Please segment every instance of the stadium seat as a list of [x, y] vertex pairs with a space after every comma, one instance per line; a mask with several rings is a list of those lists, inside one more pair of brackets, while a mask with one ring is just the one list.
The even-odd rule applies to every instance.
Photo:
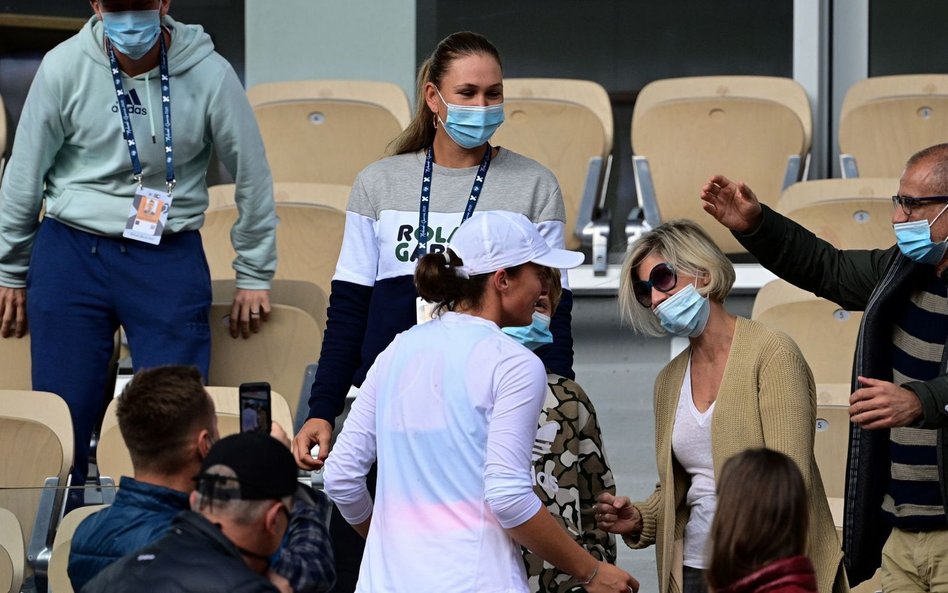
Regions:
[[837, 304], [817, 297], [782, 280], [775, 280], [763, 286], [758, 293], [752, 309], [752, 318], [787, 334], [796, 342], [813, 372], [817, 390], [817, 397], [819, 405], [848, 405], [851, 385], [851, 371], [859, 325], [862, 317], [862, 312], [843, 311]]
[[75, 593], [67, 572], [72, 539], [78, 525], [87, 517], [103, 509], [109, 505], [91, 505], [77, 508], [64, 516], [56, 532], [49, 566], [48, 583], [50, 593]]
[[[277, 231], [278, 264], [275, 275], [276, 279], [306, 280], [314, 283], [329, 294], [331, 287], [331, 281], [341, 247], [345, 223], [345, 213], [337, 209], [318, 205], [287, 202], [276, 204], [276, 212], [280, 220]], [[231, 245], [230, 231], [238, 215], [236, 207], [230, 206], [207, 211], [201, 233], [212, 279], [230, 279], [234, 277], [232, 263], [236, 255]]]
[[[351, 188], [349, 185], [321, 183], [290, 182], [274, 182], [274, 201], [279, 202], [292, 202], [318, 204], [335, 208], [345, 212]], [[224, 184], [209, 187], [209, 209], [217, 208], [223, 206], [231, 206], [235, 204], [234, 196], [235, 184]]]
[[867, 78], [856, 83], [846, 93], [840, 113], [839, 136], [841, 168], [844, 177], [900, 177], [905, 162], [912, 154], [929, 146], [945, 142], [948, 137], [948, 74], [913, 74]]
[[505, 147], [536, 160], [553, 171], [560, 184], [566, 209], [567, 247], [575, 250], [581, 242], [590, 245], [596, 231], [608, 235], [609, 226], [604, 209], [605, 184], [608, 180], [613, 144], [613, 120], [611, 104], [607, 93], [601, 85], [588, 80], [508, 78], [504, 80], [505, 122], [491, 139], [494, 144]]
[[[133, 468], [127, 447], [121, 435], [116, 414], [117, 398], [109, 404], [104, 417], [97, 455], [97, 460], [100, 476], [109, 478], [117, 485], [121, 476], [133, 476]], [[220, 436], [224, 437], [239, 432], [239, 395], [237, 386], [206, 386], [206, 390], [214, 400]], [[282, 426], [291, 440], [293, 437], [293, 425], [289, 406], [284, 398], [275, 390], [271, 392], [271, 419]]]
[[0, 593], [18, 593], [23, 582], [24, 574], [24, 567], [26, 563], [22, 532], [16, 516], [7, 509], [0, 508]]
[[31, 356], [30, 352], [31, 338], [28, 332], [24, 337], [20, 338], [11, 337], [7, 338], [0, 338], [0, 389], [27, 390], [32, 389], [31, 366]]
[[211, 357], [209, 377], [209, 384], [235, 386], [247, 382], [268, 381], [272, 388], [285, 396], [294, 418], [298, 408], [307, 365], [318, 361], [324, 329], [308, 313], [295, 307], [284, 305], [272, 305], [270, 317], [257, 334], [252, 335], [250, 339], [232, 338], [227, 325], [231, 303], [214, 303], [211, 309]]
[[392, 83], [367, 81], [309, 80], [259, 84], [250, 88], [247, 93], [260, 128], [274, 180], [278, 181], [313, 182], [351, 185], [360, 170], [385, 155], [389, 145], [408, 124], [411, 115], [408, 101], [401, 87]]
[[848, 451], [850, 422], [848, 406], [838, 405], [818, 405], [817, 410], [817, 416], [814, 446], [814, 452], [826, 494], [829, 499], [842, 499], [844, 495], [846, 463]]
[[632, 128], [633, 163], [637, 190], [647, 225], [653, 227], [669, 219], [686, 218], [698, 221], [726, 253], [737, 254], [746, 252], [727, 229], [713, 221], [702, 209], [697, 193], [711, 175], [721, 173], [737, 176], [754, 189], [763, 203], [774, 205], [783, 189], [801, 178], [809, 149], [812, 126], [808, 100], [802, 85], [790, 79], [772, 77], [720, 76], [669, 79], [652, 82], [642, 89], [633, 111]]
[[[316, 322], [319, 327], [324, 330], [327, 320], [328, 296], [320, 287], [311, 282], [300, 280], [278, 279], [272, 281], [269, 293], [270, 304], [288, 305], [306, 311]], [[220, 303], [232, 302], [235, 289], [235, 281], [231, 279], [212, 280], [212, 288], [213, 302]]]
[[817, 235], [840, 249], [882, 249], [890, 247], [894, 242], [891, 218], [893, 207], [890, 197], [898, 191], [899, 180], [895, 178], [858, 178], [854, 179], [835, 179], [800, 182], [790, 186], [783, 193], [776, 206], [777, 211], [802, 225]]
[[16, 516], [22, 531], [22, 543], [27, 553], [28, 565], [23, 567], [26, 577], [33, 572], [46, 575], [53, 533], [61, 508], [68, 476], [73, 464], [74, 442], [72, 422], [67, 404], [63, 399], [53, 393], [22, 390], [1, 390], [0, 395], [0, 449], [4, 454], [0, 459], [0, 508], [8, 509]]

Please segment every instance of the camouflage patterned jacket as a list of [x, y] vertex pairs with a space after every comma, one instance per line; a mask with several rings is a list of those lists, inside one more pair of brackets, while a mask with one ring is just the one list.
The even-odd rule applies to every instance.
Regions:
[[[575, 541], [597, 558], [614, 564], [616, 558], [616, 545], [614, 536], [598, 529], [595, 522], [593, 506], [597, 495], [604, 491], [615, 494], [614, 480], [603, 449], [600, 429], [594, 407], [581, 387], [572, 380], [549, 373], [547, 397], [538, 421], [538, 432], [533, 451], [535, 491], [557, 521], [568, 531]], [[558, 571], [535, 555], [524, 550], [529, 585], [532, 592], [557, 593], [583, 589], [573, 578]]]

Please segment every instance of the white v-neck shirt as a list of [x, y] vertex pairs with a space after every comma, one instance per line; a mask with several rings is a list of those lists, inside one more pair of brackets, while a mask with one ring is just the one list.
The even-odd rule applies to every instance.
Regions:
[[692, 388], [691, 363], [689, 359], [681, 389], [672, 435], [672, 448], [674, 456], [691, 478], [691, 484], [685, 497], [690, 512], [684, 533], [684, 566], [703, 570], [708, 567], [706, 548], [716, 507], [715, 483], [712, 454], [711, 425], [716, 401], [704, 412], [699, 412], [694, 403]]

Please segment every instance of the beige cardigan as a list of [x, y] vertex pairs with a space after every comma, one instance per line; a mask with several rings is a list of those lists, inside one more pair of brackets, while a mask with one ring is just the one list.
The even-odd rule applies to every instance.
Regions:
[[[713, 464], [716, 475], [726, 460], [745, 449], [765, 446], [783, 452], [795, 461], [802, 473], [809, 492], [810, 523], [808, 553], [815, 566], [819, 590], [826, 593], [848, 591], [848, 585], [841, 564], [843, 556], [813, 452], [816, 408], [815, 388], [812, 374], [797, 346], [790, 338], [759, 323], [738, 317], [733, 341], [716, 401], [711, 430]], [[657, 566], [661, 593], [681, 592], [683, 557], [683, 535], [689, 512], [685, 501], [690, 479], [672, 455], [671, 436], [682, 384], [690, 354], [689, 348], [676, 357], [660, 372], [655, 384], [656, 461], [660, 480], [653, 494], [644, 502], [635, 503], [642, 513], [643, 529], [638, 538], [623, 538], [631, 548], [642, 548], [656, 543]], [[672, 496], [664, 496], [670, 489]]]

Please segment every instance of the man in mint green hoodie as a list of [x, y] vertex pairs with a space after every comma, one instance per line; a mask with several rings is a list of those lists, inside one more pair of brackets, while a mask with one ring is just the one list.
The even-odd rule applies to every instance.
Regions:
[[[11, 157], [0, 190], [0, 335], [10, 340], [31, 333], [33, 388], [60, 394], [70, 406], [76, 437], [74, 483], [84, 483], [92, 427], [101, 410], [114, 333], [120, 324], [125, 328], [136, 369], [167, 364], [194, 364], [207, 377], [210, 347], [208, 316], [211, 294], [209, 273], [199, 233], [209, 201], [205, 178], [212, 147], [234, 177], [239, 217], [232, 232], [237, 286], [232, 313], [231, 334], [255, 332], [269, 311], [268, 292], [276, 261], [272, 179], [254, 116], [238, 78], [200, 26], [184, 25], [167, 16], [170, 0], [92, 0], [94, 15], [80, 32], [46, 54], [30, 89], [16, 133]], [[45, 218], [37, 222], [45, 204]]]

